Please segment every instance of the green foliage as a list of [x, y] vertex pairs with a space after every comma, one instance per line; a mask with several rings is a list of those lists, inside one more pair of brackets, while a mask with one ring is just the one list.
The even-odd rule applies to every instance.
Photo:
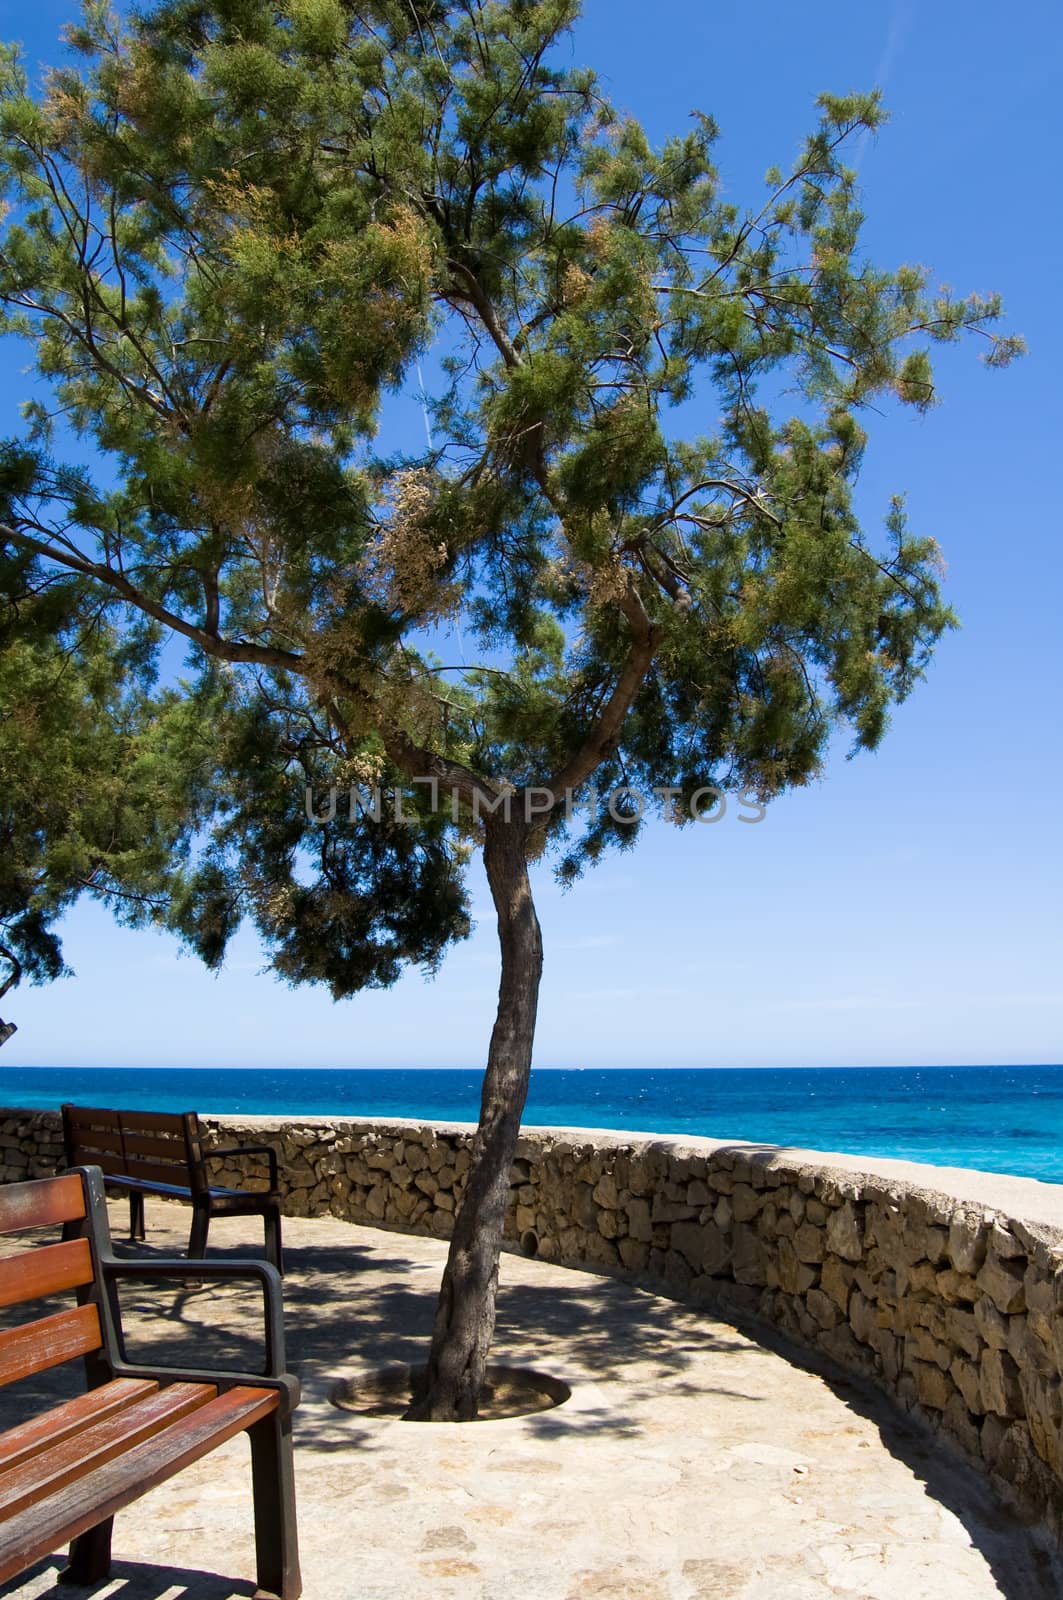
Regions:
[[[221, 964], [229, 937], [247, 915], [272, 953], [273, 968], [289, 982], [322, 981], [338, 999], [364, 987], [391, 985], [407, 961], [433, 969], [448, 942], [465, 935], [469, 928], [460, 872], [446, 844], [442, 818], [423, 812], [418, 819], [409, 800], [403, 803], [403, 820], [396, 820], [394, 804], [380, 798], [376, 818], [357, 809], [352, 821], [348, 797], [352, 779], [360, 776], [321, 749], [314, 726], [298, 702], [284, 714], [280, 705], [242, 696], [212, 705], [211, 767], [199, 794], [205, 838], [191, 863], [168, 874], [169, 923], [211, 968]], [[310, 817], [326, 810], [330, 786], [343, 786], [339, 824], [331, 827], [318, 826]], [[359, 785], [369, 802], [373, 785]]]
[[[893, 401], [924, 409], [936, 398], [928, 346], [970, 333], [984, 340], [987, 364], [1005, 365], [1021, 342], [996, 334], [999, 300], [931, 293], [922, 268], [881, 269], [866, 259], [848, 147], [884, 120], [876, 95], [821, 98], [819, 122], [789, 173], [772, 172], [764, 201], [747, 211], [722, 198], [708, 116], [658, 150], [556, 46], [576, 14], [573, 0], [519, 0], [483, 7], [438, 0], [377, 0], [359, 11], [325, 0], [165, 0], [121, 26], [94, 0], [71, 35], [81, 57], [34, 92], [14, 51], [0, 68], [0, 183], [10, 209], [0, 245], [1, 326], [27, 336], [59, 412], [109, 464], [107, 491], [49, 463], [47, 411], [35, 400], [27, 442], [7, 452], [4, 520], [9, 604], [37, 621], [18, 648], [48, 671], [51, 596], [75, 593], [101, 622], [80, 674], [169, 628], [191, 643], [187, 683], [141, 704], [132, 736], [159, 761], [172, 852], [153, 877], [172, 924], [213, 964], [243, 915], [252, 916], [286, 977], [326, 982], [336, 994], [393, 978], [403, 960], [431, 963], [467, 926], [459, 877], [472, 793], [569, 777], [643, 787], [746, 784], [766, 799], [817, 774], [833, 728], [848, 724], [856, 748], [873, 748], [952, 618], [939, 593], [936, 544], [908, 532], [899, 501], [888, 509], [882, 543], [859, 526], [852, 502], [871, 409]], [[301, 812], [303, 785], [424, 774], [457, 784], [466, 803], [460, 824], [312, 828]], [[382, 402], [427, 354], [448, 376], [431, 403], [433, 447], [416, 461], [375, 440]], [[565, 847], [563, 874], [635, 834], [605, 817]], [[462, 672], [429, 654], [456, 627], [476, 661]], [[92, 713], [122, 729], [120, 678]], [[51, 763], [43, 733], [32, 745], [43, 781]], [[103, 771], [115, 757], [108, 738], [92, 733]]]
[[[60, 946], [51, 925], [82, 891], [109, 898], [120, 918], [134, 921], [151, 914], [159, 873], [170, 869], [176, 807], [180, 806], [187, 768], [166, 759], [163, 728], [168, 716], [184, 713], [179, 703], [152, 705], [141, 647], [128, 638], [121, 641], [75, 585], [62, 582], [8, 608], [0, 634], [0, 950], [7, 967], [0, 975], [4, 989], [22, 976], [38, 982], [53, 979], [64, 971]], [[0, 567], [0, 582], [22, 584], [17, 568]]]

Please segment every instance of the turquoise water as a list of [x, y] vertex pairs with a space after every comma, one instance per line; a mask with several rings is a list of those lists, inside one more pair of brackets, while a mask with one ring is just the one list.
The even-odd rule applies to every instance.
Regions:
[[[524, 1123], [681, 1133], [882, 1156], [1024, 1175], [1063, 1183], [1063, 1066], [922, 1068], [535, 1070]], [[48, 1109], [67, 1099], [78, 1103], [220, 1113], [401, 1117], [441, 1120], [476, 1120], [481, 1074], [465, 1070], [335, 1069], [304, 1070], [0, 1068], [0, 1105]]]

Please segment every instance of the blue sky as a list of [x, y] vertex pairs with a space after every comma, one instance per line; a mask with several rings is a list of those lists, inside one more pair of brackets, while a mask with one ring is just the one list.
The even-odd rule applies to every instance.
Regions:
[[[873, 526], [894, 490], [907, 492], [912, 527], [938, 537], [949, 563], [948, 594], [963, 619], [877, 754], [846, 762], [841, 748], [821, 784], [775, 803], [760, 826], [650, 827], [636, 852], [614, 857], [563, 895], [545, 867], [536, 877], [547, 954], [536, 1056], [539, 1066], [732, 1066], [1054, 1062], [1063, 1059], [1060, 843], [1063, 561], [1052, 463], [1059, 455], [1063, 337], [1054, 289], [1063, 265], [1063, 224], [1053, 194], [1061, 147], [1058, 108], [1063, 32], [1057, 7], [1038, 0], [1004, 11], [984, 3], [767, 0], [754, 10], [736, 0], [589, 0], [571, 51], [601, 73], [613, 98], [662, 139], [698, 105], [720, 122], [719, 166], [737, 202], [753, 201], [769, 164], [787, 165], [813, 120], [816, 93], [882, 85], [893, 120], [860, 154], [869, 250], [885, 264], [917, 259], [959, 291], [1000, 289], [1031, 354], [1007, 373], [985, 372], [970, 345], [938, 355], [940, 406], [923, 419], [909, 413], [874, 418], [859, 504]], [[333, 1004], [325, 992], [290, 990], [263, 973], [264, 957], [249, 934], [238, 937], [224, 973], [212, 978], [167, 937], [117, 930], [100, 907], [81, 905], [64, 924], [65, 952], [77, 975], [47, 989], [22, 989], [4, 1004], [21, 1031], [3, 1048], [3, 1065], [470, 1066], [483, 1062], [497, 987], [497, 949], [486, 887], [474, 877], [478, 930], [430, 982], [411, 972], [393, 990]], [[71, 5], [39, 0], [29, 20], [4, 0], [0, 33], [23, 37], [31, 60], [46, 58]], [[6, 345], [0, 381], [0, 434], [16, 431], [20, 353]]]

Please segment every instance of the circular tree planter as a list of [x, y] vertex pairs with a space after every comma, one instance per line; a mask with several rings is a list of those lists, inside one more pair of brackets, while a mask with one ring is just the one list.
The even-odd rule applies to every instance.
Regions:
[[[555, 1408], [570, 1399], [572, 1391], [563, 1381], [530, 1368], [488, 1366], [476, 1421], [497, 1421], [526, 1416]], [[328, 1398], [336, 1408], [365, 1417], [402, 1419], [412, 1400], [418, 1369], [402, 1366], [392, 1366], [340, 1379], [330, 1387]]]

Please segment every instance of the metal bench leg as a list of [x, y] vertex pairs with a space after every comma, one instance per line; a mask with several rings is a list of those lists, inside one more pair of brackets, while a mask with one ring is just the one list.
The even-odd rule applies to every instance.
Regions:
[[273, 1207], [264, 1212], [265, 1241], [265, 1257], [283, 1275], [283, 1258], [281, 1228], [281, 1216], [279, 1208]]
[[146, 1238], [144, 1203], [144, 1195], [132, 1191], [129, 1196], [130, 1223], [129, 1228], [130, 1242], [142, 1241]]
[[302, 1590], [298, 1553], [291, 1431], [291, 1419], [273, 1413], [248, 1429], [251, 1447], [256, 1553], [257, 1600], [276, 1597], [280, 1600], [298, 1600]]
[[111, 1568], [111, 1541], [113, 1518], [109, 1518], [74, 1539], [69, 1548], [68, 1566], [59, 1574], [60, 1581], [65, 1584], [90, 1585], [98, 1583], [108, 1578]]
[[188, 1252], [188, 1258], [193, 1259], [203, 1259], [205, 1255], [210, 1216], [209, 1210], [206, 1206], [194, 1205]]

